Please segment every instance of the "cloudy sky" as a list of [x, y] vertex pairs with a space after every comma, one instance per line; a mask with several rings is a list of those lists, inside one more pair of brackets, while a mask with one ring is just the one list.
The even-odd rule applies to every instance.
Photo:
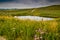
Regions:
[[26, 8], [39, 7], [51, 5], [58, 5], [59, 4], [60, 6], [60, 0], [0, 0], [0, 8]]

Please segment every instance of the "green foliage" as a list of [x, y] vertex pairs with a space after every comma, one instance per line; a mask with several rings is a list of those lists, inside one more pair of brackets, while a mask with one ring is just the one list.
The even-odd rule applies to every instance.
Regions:
[[[7, 16], [28, 16], [29, 14], [30, 16], [44, 16], [44, 17], [60, 17], [60, 5], [53, 5], [53, 6], [48, 6], [48, 7], [41, 7], [41, 8], [32, 8], [32, 9], [2, 9], [0, 10], [0, 15], [7, 15]], [[33, 10], [34, 10], [34, 11]], [[33, 11], [33, 12], [32, 11]]]
[[[35, 39], [35, 34], [37, 37], [36, 38], [39, 37], [39, 39], [44, 40], [60, 40], [60, 34], [59, 29], [60, 31], [60, 25], [59, 27], [60, 20], [58, 24], [58, 21], [54, 20], [50, 21], [38, 21], [26, 20], [22, 20], [11, 17], [4, 17], [6, 16], [2, 17], [4, 16], [0, 17], [0, 36], [6, 36], [7, 40], [34, 40]], [[41, 37], [42, 37], [42, 38], [41, 39]]]
[[[26, 20], [22, 20], [11, 17], [14, 16], [29, 16], [27, 15], [31, 16], [29, 15], [34, 16], [38, 16], [51, 17], [60, 17], [60, 7], [59, 9], [60, 6], [55, 6], [57, 5], [53, 6], [45, 7], [40, 8], [26, 9], [5, 9], [7, 10], [1, 9], [0, 12], [0, 36], [5, 36], [7, 40], [36, 40], [34, 39], [43, 40], [60, 40], [60, 19], [56, 20], [48, 21], [38, 21]], [[34, 10], [33, 12], [31, 11]]]

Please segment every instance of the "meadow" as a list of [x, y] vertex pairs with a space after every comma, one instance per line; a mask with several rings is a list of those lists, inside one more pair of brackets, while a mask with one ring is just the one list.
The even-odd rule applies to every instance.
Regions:
[[26, 20], [22, 20], [15, 18], [14, 18], [11, 16], [12, 17], [8, 16], [0, 16], [0, 36], [5, 38], [7, 40], [60, 40], [60, 19], [48, 21], [40, 21]]
[[60, 5], [55, 5], [46, 7], [37, 8], [25, 9], [0, 9], [0, 15], [3, 16], [35, 16], [48, 17], [59, 18], [60, 16]]
[[[55, 6], [51, 6], [39, 8], [25, 9], [0, 9], [0, 40], [3, 40], [3, 39], [8, 40], [60, 40], [60, 5], [53, 5]], [[41, 20], [43, 21], [37, 21], [26, 19], [28, 20], [23, 20], [15, 18], [13, 17], [16, 16], [36, 16], [45, 17], [49, 17], [56, 18], [53, 20], [45, 21]], [[1, 38], [2, 36], [2, 39]]]

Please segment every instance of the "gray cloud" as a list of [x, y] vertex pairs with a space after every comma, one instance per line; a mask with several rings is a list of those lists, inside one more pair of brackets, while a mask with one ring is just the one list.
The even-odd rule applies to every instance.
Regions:
[[15, 1], [13, 0], [0, 0], [0, 3], [11, 2]]
[[60, 0], [48, 0], [46, 1], [53, 2], [60, 2]]
[[36, 7], [46, 6], [49, 5], [60, 4], [60, 1], [58, 0], [13, 0], [9, 1], [11, 0], [7, 1], [8, 0], [2, 1], [0, 0], [0, 8], [23, 8]]

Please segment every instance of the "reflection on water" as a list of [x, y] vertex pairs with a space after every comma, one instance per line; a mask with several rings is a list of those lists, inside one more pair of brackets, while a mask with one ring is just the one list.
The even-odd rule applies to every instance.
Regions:
[[44, 21], [49, 20], [53, 20], [53, 18], [48, 18], [44, 17], [34, 16], [15, 16], [15, 18], [23, 19], [23, 20], [27, 19], [39, 21], [43, 20]]

